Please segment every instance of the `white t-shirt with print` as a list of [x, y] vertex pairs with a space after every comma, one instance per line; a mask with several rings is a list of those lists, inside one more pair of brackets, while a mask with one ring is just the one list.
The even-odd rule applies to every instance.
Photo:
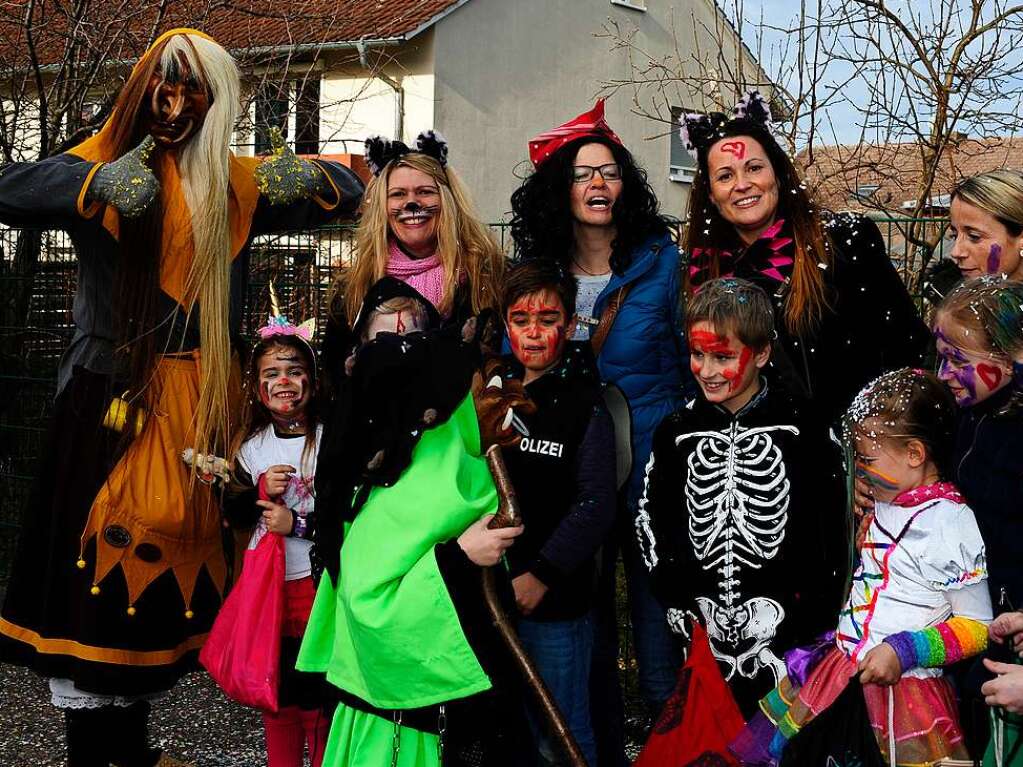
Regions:
[[[269, 424], [265, 429], [246, 440], [239, 451], [236, 460], [257, 485], [261, 475], [274, 465], [289, 465], [297, 468], [282, 496], [282, 502], [299, 516], [304, 518], [313, 512], [315, 499], [313, 487], [316, 463], [323, 426], [317, 425], [315, 445], [303, 465], [302, 456], [305, 445], [305, 435], [283, 436], [276, 434], [273, 426]], [[312, 542], [304, 539], [288, 536], [285, 540], [286, 580], [296, 580], [311, 575], [310, 553]], [[265, 524], [261, 518], [248, 544], [248, 549], [252, 550], [267, 531]]]

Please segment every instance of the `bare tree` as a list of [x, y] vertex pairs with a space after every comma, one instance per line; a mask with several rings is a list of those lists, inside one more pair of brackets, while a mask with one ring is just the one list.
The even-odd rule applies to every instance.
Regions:
[[[854, 200], [857, 206], [889, 217], [894, 211], [907, 219], [896, 224], [907, 244], [908, 275], [912, 286], [932, 255], [944, 228], [927, 220], [937, 198], [957, 180], [953, 154], [988, 152], [997, 163], [996, 141], [1022, 129], [1023, 80], [1017, 75], [1023, 64], [1023, 6], [1000, 0], [803, 0], [789, 24], [763, 18], [748, 20], [740, 0], [728, 10], [735, 27], [700, 22], [693, 11], [694, 42], [676, 40], [676, 52], [666, 59], [649, 57], [635, 44], [634, 32], [609, 22], [603, 35], [629, 58], [631, 76], [604, 85], [610, 90], [630, 89], [635, 111], [661, 123], [670, 122], [665, 105], [684, 105], [697, 110], [721, 109], [733, 103], [735, 94], [753, 86], [772, 93], [776, 116], [782, 116], [782, 132], [806, 169], [808, 180], [829, 197]], [[890, 197], [862, 195], [859, 190], [876, 184], [895, 188]], [[835, 126], [836, 114], [850, 116], [855, 128], [852, 141], [848, 125]], [[708, 52], [698, 42], [709, 35], [718, 44]], [[750, 65], [734, 38], [741, 40], [754, 65]]]

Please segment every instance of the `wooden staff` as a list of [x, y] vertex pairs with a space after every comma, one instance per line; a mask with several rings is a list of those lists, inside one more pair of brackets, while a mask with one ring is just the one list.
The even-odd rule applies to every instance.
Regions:
[[[587, 767], [586, 761], [553, 698], [531, 660], [524, 650], [512, 625], [501, 606], [496, 591], [493, 568], [488, 566], [482, 572], [484, 598], [494, 625], [535, 697], [537, 704], [549, 730], [560, 744], [572, 767]], [[494, 529], [518, 526], [522, 523], [518, 502], [498, 445], [493, 445], [486, 451], [486, 459], [499, 495], [498, 510], [487, 527]]]

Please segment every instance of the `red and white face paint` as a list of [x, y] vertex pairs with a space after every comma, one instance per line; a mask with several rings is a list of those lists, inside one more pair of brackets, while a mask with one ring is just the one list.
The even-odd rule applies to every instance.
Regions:
[[719, 333], [708, 321], [698, 321], [690, 327], [688, 335], [690, 350], [690, 367], [708, 402], [721, 404], [734, 413], [747, 404], [759, 389], [759, 371], [769, 361], [770, 347], [757, 351], [741, 342], [733, 332]]
[[306, 408], [311, 394], [310, 372], [306, 362], [300, 353], [288, 346], [273, 346], [261, 356], [258, 364], [260, 400], [270, 413], [272, 418], [279, 423], [293, 425], [304, 421]]
[[558, 362], [562, 355], [566, 341], [574, 331], [574, 320], [569, 318], [560, 297], [554, 291], [546, 290], [521, 296], [507, 311], [506, 320], [510, 345], [516, 358], [526, 369], [525, 383], [529, 383]]

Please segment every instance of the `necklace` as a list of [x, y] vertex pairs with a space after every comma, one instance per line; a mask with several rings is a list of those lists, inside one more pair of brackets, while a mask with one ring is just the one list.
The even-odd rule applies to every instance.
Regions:
[[589, 276], [603, 276], [607, 275], [611, 273], [610, 267], [607, 268], [607, 270], [600, 272], [593, 272], [581, 265], [577, 259], [574, 256], [572, 259], [574, 265], [582, 272]]

